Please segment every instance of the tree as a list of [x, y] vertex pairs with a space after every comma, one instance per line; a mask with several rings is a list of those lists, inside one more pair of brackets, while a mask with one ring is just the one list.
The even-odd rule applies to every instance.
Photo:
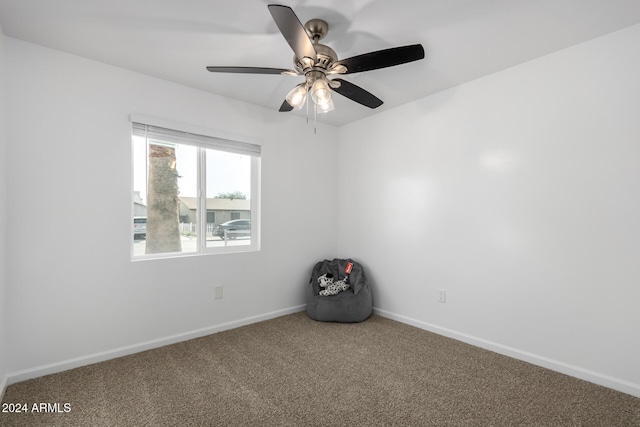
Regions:
[[242, 200], [246, 200], [246, 195], [243, 193], [239, 191], [235, 191], [235, 192], [222, 193], [218, 193], [218, 195], [214, 197], [216, 198], [223, 199], [230, 199], [232, 200], [237, 199]]
[[176, 169], [176, 157], [175, 148], [162, 145], [149, 144], [149, 164], [147, 197], [148, 201], [146, 239], [146, 247], [145, 251], [147, 254], [173, 252], [181, 252], [181, 244], [179, 226], [178, 176]]

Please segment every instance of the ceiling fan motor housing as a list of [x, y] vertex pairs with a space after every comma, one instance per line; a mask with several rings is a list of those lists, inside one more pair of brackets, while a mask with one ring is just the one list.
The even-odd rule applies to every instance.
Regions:
[[325, 72], [330, 69], [331, 65], [338, 60], [336, 52], [331, 48], [323, 44], [317, 43], [327, 35], [329, 27], [328, 23], [321, 19], [310, 19], [304, 26], [305, 31], [313, 42], [313, 46], [316, 52], [316, 60], [313, 64], [310, 58], [299, 58], [294, 55], [294, 63], [296, 71], [300, 74], [305, 74], [311, 71], [318, 71]]
[[295, 70], [302, 75], [312, 70], [325, 71], [329, 70], [332, 64], [338, 60], [336, 52], [331, 48], [322, 44], [317, 43], [313, 45], [317, 54], [315, 63], [312, 63], [311, 58], [302, 58], [294, 57]]

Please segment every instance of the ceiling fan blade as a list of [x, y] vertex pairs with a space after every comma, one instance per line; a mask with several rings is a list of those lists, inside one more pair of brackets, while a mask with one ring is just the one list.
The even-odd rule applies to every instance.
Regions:
[[302, 24], [291, 8], [287, 6], [273, 4], [268, 6], [270, 12], [276, 24], [297, 57], [301, 59], [308, 57], [315, 63], [316, 59], [316, 51], [307, 33]]
[[373, 109], [382, 105], [383, 101], [364, 89], [345, 80], [341, 79], [333, 79], [332, 82], [339, 82], [341, 86], [337, 87], [330, 86], [334, 91], [356, 102]]
[[292, 111], [294, 107], [292, 106], [285, 100], [282, 104], [279, 110], [279, 112], [287, 112]]
[[239, 67], [217, 66], [206, 66], [207, 70], [211, 72], [232, 73], [262, 74], [297, 75], [295, 71], [287, 69], [272, 68], [258, 67]]
[[345, 66], [347, 70], [344, 74], [354, 73], [384, 68], [402, 64], [422, 59], [425, 57], [424, 48], [419, 44], [415, 44], [376, 51], [360, 55], [337, 61], [334, 66], [339, 65]]

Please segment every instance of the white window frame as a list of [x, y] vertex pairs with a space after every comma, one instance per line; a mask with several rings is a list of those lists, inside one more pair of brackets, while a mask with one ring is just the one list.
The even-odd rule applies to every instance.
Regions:
[[[256, 139], [197, 126], [190, 125], [141, 114], [131, 114], [130, 119], [132, 126], [132, 138], [135, 127], [139, 130], [141, 124], [160, 131], [166, 130], [170, 133], [183, 134], [173, 140], [180, 144], [198, 147], [198, 216], [196, 220], [198, 244], [196, 252], [174, 252], [138, 255], [134, 255], [133, 242], [131, 242], [131, 261], [205, 255], [260, 251], [260, 234], [261, 217], [260, 213], [261, 173], [261, 144]], [[207, 218], [206, 199], [206, 169], [206, 149], [210, 149], [251, 155], [251, 192], [250, 196], [251, 230], [250, 244], [237, 246], [207, 247], [206, 236]], [[134, 172], [133, 139], [131, 145], [131, 218], [132, 228], [131, 237], [133, 232], [133, 176]]]

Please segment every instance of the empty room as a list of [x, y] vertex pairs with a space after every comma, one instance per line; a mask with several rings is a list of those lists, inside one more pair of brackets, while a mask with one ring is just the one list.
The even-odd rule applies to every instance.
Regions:
[[0, 0], [0, 426], [250, 425], [329, 426], [531, 425], [640, 426], [640, 0], [414, 0], [178, 1]]

